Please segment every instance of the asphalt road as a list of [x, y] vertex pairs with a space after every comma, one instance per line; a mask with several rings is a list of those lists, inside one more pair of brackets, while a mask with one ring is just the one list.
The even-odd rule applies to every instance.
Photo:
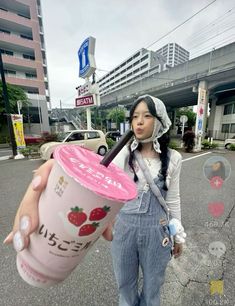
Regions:
[[[162, 306], [178, 306], [235, 305], [235, 274], [234, 270], [235, 258], [234, 250], [235, 232], [235, 153], [227, 151], [220, 150], [206, 155], [183, 153], [184, 162], [182, 168], [181, 181], [182, 219], [188, 236], [183, 255], [178, 260], [172, 259], [167, 269], [166, 279], [162, 291]], [[5, 306], [42, 306], [68, 305], [73, 306], [113, 306], [118, 305], [117, 290], [113, 274], [109, 243], [100, 238], [90, 252], [67, 280], [57, 286], [46, 289], [38, 289], [30, 286], [20, 279], [16, 267], [15, 260], [16, 254], [11, 246], [0, 245], [0, 305]], [[2, 241], [10, 230], [18, 204], [32, 178], [32, 171], [43, 162], [39, 160], [0, 160], [0, 237]], [[228, 160], [232, 168], [231, 174], [220, 189], [216, 190], [212, 189], [208, 181], [203, 174], [203, 166], [208, 158], [216, 155], [223, 156]], [[219, 258], [211, 254], [208, 250], [209, 244], [214, 241], [222, 241], [226, 247], [226, 252]], [[218, 218], [212, 217], [208, 211], [208, 202], [224, 202], [224, 213]], [[216, 281], [217, 289], [221, 294], [211, 294], [210, 290], [217, 290], [210, 285], [210, 281]], [[200, 155], [199, 157], [192, 159], [195, 155]]]

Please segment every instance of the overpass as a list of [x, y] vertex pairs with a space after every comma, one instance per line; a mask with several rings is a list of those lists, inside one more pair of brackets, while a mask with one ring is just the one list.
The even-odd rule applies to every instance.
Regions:
[[109, 108], [122, 104], [127, 106], [132, 104], [136, 97], [147, 93], [157, 97], [163, 100], [168, 109], [183, 107], [197, 104], [198, 88], [201, 81], [204, 81], [209, 95], [209, 99], [212, 99], [222, 95], [230, 93], [235, 94], [235, 43], [230, 44], [218, 49], [213, 49], [208, 53], [188, 61], [175, 67], [170, 68], [160, 73], [149, 73], [145, 78], [141, 78], [131, 84], [103, 96], [101, 96], [101, 108]]

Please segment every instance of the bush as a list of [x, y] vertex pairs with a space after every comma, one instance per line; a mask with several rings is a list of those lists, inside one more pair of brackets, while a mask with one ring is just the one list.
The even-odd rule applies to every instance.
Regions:
[[201, 143], [204, 149], [213, 149], [218, 148], [219, 144], [214, 142], [211, 143], [211, 142], [207, 140], [203, 140], [202, 143]]
[[211, 142], [213, 143], [209, 146], [213, 149], [218, 148], [219, 144], [214, 142]]
[[42, 135], [43, 143], [55, 141], [58, 141], [58, 134], [53, 133], [51, 134], [47, 132], [43, 132]]
[[235, 151], [235, 144], [231, 144], [229, 148], [229, 150]]
[[172, 140], [171, 142], [170, 140], [169, 147], [169, 148], [174, 149], [176, 150], [178, 147], [178, 146], [177, 142]]
[[8, 135], [0, 135], [0, 144], [3, 144], [10, 143], [10, 139]]
[[30, 145], [32, 146], [26, 146], [26, 147], [19, 150], [19, 152], [25, 156], [25, 157], [29, 157], [34, 155], [38, 155], [39, 153], [39, 146], [35, 145]]
[[208, 140], [204, 140], [201, 142], [201, 146], [202, 145], [204, 149], [209, 149], [211, 144], [210, 143]]
[[115, 141], [110, 138], [107, 138], [106, 141], [109, 149], [110, 149], [117, 143]]

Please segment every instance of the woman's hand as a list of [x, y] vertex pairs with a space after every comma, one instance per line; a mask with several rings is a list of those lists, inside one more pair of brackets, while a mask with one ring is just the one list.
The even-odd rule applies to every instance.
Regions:
[[178, 258], [182, 253], [183, 249], [183, 244], [180, 244], [175, 242], [174, 245], [173, 252], [174, 258]]
[[49, 175], [54, 163], [54, 160], [49, 160], [37, 169], [34, 174], [34, 177], [25, 194], [21, 202], [16, 214], [12, 231], [6, 238], [4, 241], [5, 245], [13, 242], [14, 247], [18, 252], [21, 251], [28, 246], [29, 242], [29, 235], [34, 232], [37, 228], [39, 223], [38, 212], [38, 205], [41, 193], [46, 186]]

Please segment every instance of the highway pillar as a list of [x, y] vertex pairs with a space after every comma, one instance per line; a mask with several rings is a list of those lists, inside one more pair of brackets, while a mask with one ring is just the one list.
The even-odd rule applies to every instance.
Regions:
[[208, 85], [207, 81], [200, 81], [198, 86], [198, 90], [197, 109], [197, 113], [195, 131], [195, 135], [196, 137], [195, 142], [195, 146], [194, 151], [201, 151], [201, 144], [202, 138], [205, 134], [205, 131], [207, 116], [208, 102], [209, 98]]

